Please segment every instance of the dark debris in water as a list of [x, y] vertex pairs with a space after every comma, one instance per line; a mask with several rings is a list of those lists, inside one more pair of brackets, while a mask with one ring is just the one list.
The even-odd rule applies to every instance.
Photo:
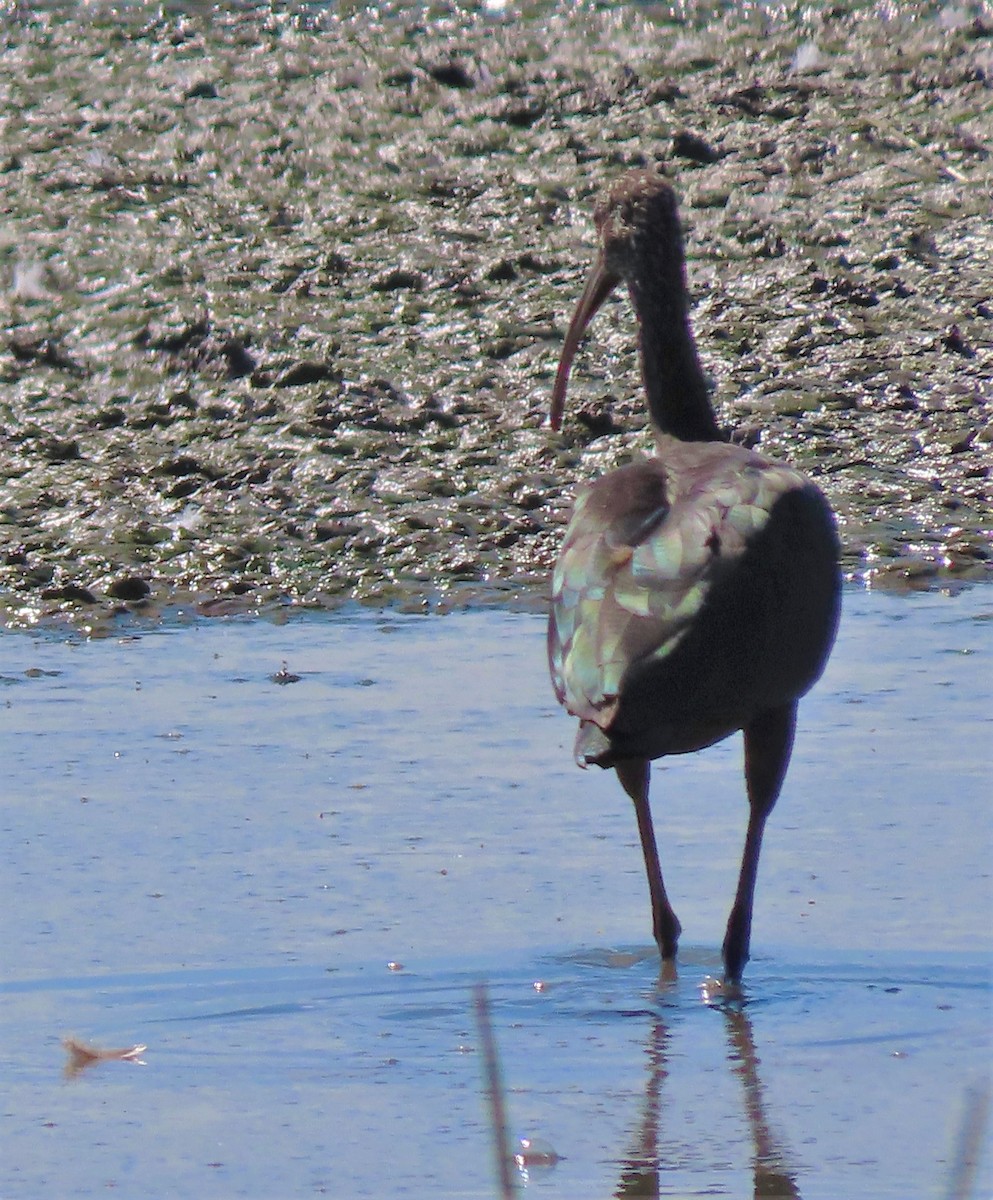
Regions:
[[284, 661], [279, 671], [278, 671], [269, 676], [271, 682], [275, 683], [281, 686], [285, 686], [302, 681], [302, 676], [289, 670], [287, 665]]
[[485, 601], [539, 603], [576, 486], [649, 449], [628, 308], [602, 314], [575, 369], [569, 423], [560, 437], [542, 426], [563, 331], [591, 256], [591, 201], [603, 182], [632, 165], [664, 166], [683, 199], [696, 330], [723, 423], [761, 451], [796, 462], [822, 484], [838, 513], [849, 575], [908, 589], [982, 577], [990, 572], [993, 352], [990, 299], [993, 73], [989, 36], [921, 5], [881, 18], [870, 7], [729, 12], [706, 23], [669, 23], [649, 6], [566, 8], [537, 4], [504, 18], [452, 8], [437, 22], [386, 6], [276, 16], [260, 7], [171, 17], [148, 9], [20, 10], [0, 25], [9, 100], [0, 186], [6, 219], [0, 278], [7, 299], [0, 345], [0, 608], [12, 624], [68, 615], [90, 624], [137, 607], [152, 617], [169, 605], [210, 613], [359, 601], [414, 606]]

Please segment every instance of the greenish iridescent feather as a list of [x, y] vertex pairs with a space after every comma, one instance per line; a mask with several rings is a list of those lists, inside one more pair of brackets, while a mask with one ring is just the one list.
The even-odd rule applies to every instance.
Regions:
[[787, 491], [804, 486], [803, 476], [747, 450], [718, 443], [682, 444], [664, 467], [664, 455], [616, 471], [592, 484], [578, 497], [554, 574], [548, 657], [556, 695], [574, 716], [608, 730], [628, 671], [649, 659], [665, 657], [674, 650], [704, 604], [711, 587], [739, 561], [749, 542], [764, 528], [774, 503]]

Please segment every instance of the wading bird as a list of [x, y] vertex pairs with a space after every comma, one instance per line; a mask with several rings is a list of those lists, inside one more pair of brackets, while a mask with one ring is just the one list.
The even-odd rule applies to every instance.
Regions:
[[637, 171], [617, 181], [594, 208], [600, 250], [568, 329], [553, 391], [550, 424], [560, 428], [571, 364], [585, 328], [615, 286], [626, 283], [637, 318], [643, 380], [656, 443], [655, 456], [610, 472], [579, 495], [553, 575], [547, 654], [557, 699], [580, 721], [574, 752], [579, 766], [612, 767], [634, 804], [650, 889], [654, 935], [664, 961], [675, 959], [680, 926], [664, 888], [649, 803], [650, 761], [664, 756], [693, 752], [743, 730], [745, 775], [750, 812], [738, 884], [723, 944], [725, 978], [737, 983], [748, 960], [753, 899], [764, 826], [780, 792], [791, 754], [798, 701], [821, 675], [834, 639], [840, 604], [838, 543], [833, 516], [821, 492], [798, 471], [726, 441], [715, 419], [689, 323], [683, 241], [674, 193], [662, 177]]

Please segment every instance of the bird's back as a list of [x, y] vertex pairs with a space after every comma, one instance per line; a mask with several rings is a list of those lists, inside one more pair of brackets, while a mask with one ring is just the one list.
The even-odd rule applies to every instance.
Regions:
[[661, 456], [611, 472], [579, 496], [554, 575], [548, 646], [551, 672], [558, 699], [582, 722], [576, 756], [607, 765], [620, 757], [653, 757], [699, 749], [735, 732], [762, 710], [801, 696], [819, 676], [833, 640], [838, 608], [837, 539], [830, 511], [820, 491], [797, 471], [742, 448], [720, 443], [690, 443], [661, 438]]

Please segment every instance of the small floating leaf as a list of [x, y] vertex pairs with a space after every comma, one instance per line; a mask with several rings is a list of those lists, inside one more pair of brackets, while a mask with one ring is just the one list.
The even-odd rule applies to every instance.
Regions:
[[146, 1065], [141, 1056], [147, 1049], [146, 1044], [137, 1044], [129, 1047], [106, 1049], [87, 1044], [74, 1037], [68, 1036], [62, 1039], [62, 1043], [69, 1056], [64, 1071], [66, 1078], [73, 1078], [86, 1069], [100, 1062], [109, 1061], [124, 1061], [142, 1065]]

